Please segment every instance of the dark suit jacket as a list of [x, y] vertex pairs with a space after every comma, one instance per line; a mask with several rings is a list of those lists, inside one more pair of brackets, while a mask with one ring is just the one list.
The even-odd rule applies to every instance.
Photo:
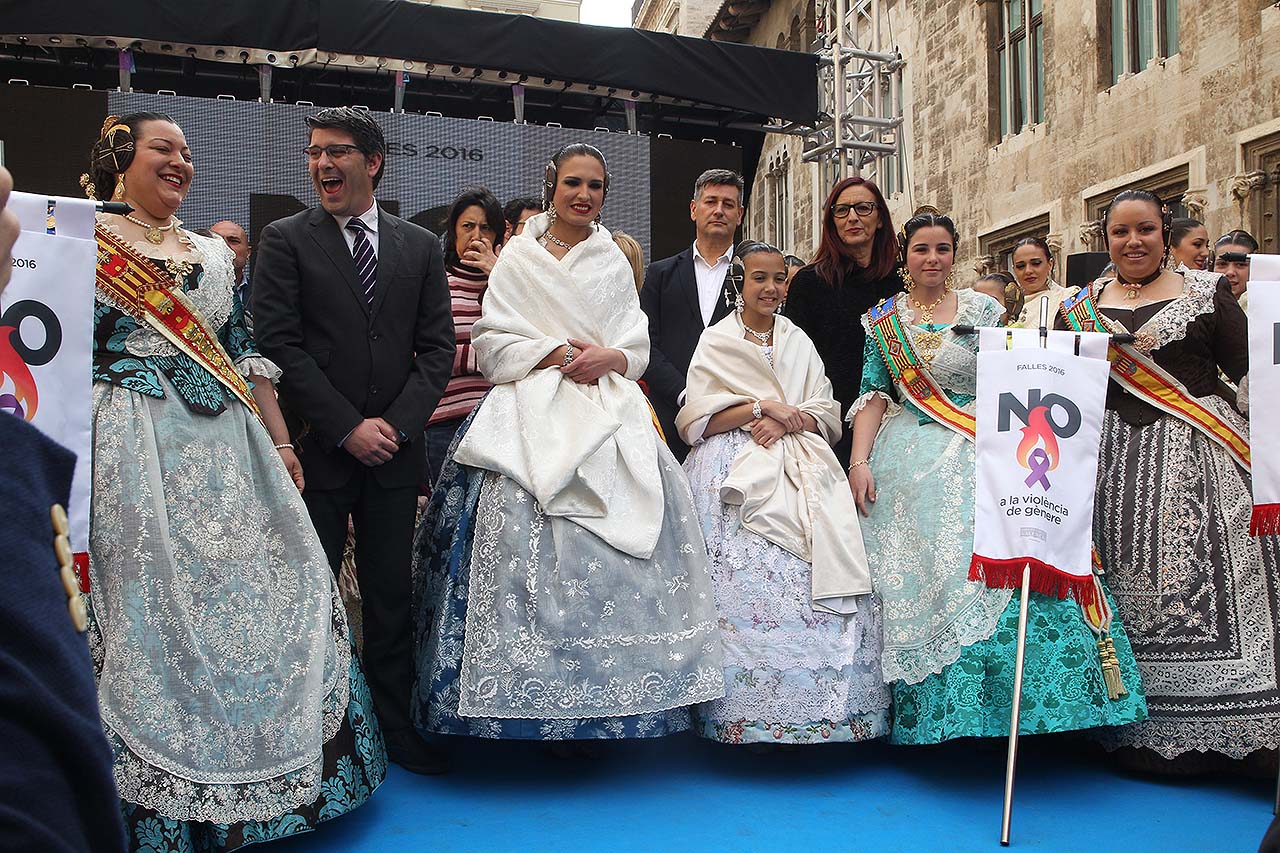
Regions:
[[252, 292], [255, 335], [260, 352], [283, 369], [280, 390], [282, 406], [308, 426], [296, 443], [310, 489], [324, 490], [342, 487], [363, 465], [338, 445], [364, 418], [381, 417], [410, 438], [389, 462], [371, 469], [382, 488], [417, 486], [425, 463], [423, 430], [450, 377], [455, 350], [453, 321], [441, 247], [437, 236], [380, 208], [377, 280], [371, 309], [358, 282], [354, 260], [334, 218], [319, 206], [267, 225], [260, 238]]
[[[704, 327], [698, 298], [693, 249], [691, 245], [678, 255], [652, 262], [647, 268], [639, 303], [649, 319], [650, 362], [643, 378], [649, 389], [650, 399], [673, 453], [682, 460], [689, 450], [676, 434], [674, 420], [679, 409], [678, 398], [685, 388], [688, 367]], [[729, 313], [734, 294], [727, 276], [714, 308], [711, 323], [717, 322]]]
[[76, 456], [17, 417], [0, 412], [0, 555], [0, 735], [0, 849], [42, 851], [124, 851], [124, 829], [112, 773], [112, 756], [101, 726], [92, 664], [86, 638], [74, 629], [53, 546], [54, 534], [50, 512], [52, 504], [68, 504]]

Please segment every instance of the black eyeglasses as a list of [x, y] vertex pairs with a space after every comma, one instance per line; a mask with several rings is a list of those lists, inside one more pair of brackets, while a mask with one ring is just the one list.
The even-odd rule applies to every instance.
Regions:
[[832, 214], [835, 219], [846, 219], [852, 210], [859, 218], [865, 218], [869, 216], [877, 210], [877, 205], [873, 202], [865, 201], [849, 204], [836, 204], [831, 209]]
[[310, 146], [301, 150], [310, 162], [318, 160], [322, 154], [327, 154], [331, 160], [339, 160], [353, 153], [360, 151], [359, 146], [347, 144], [333, 144], [325, 146]]

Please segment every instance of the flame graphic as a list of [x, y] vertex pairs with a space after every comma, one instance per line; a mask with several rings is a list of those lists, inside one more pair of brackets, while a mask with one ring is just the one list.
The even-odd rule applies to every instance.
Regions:
[[15, 390], [13, 394], [0, 395], [0, 401], [17, 407], [15, 413], [29, 421], [34, 417], [38, 404], [38, 395], [36, 383], [26, 363], [19, 355], [12, 345], [11, 338], [17, 331], [15, 326], [0, 326], [0, 387], [4, 384], [5, 376], [12, 380]]
[[1039, 442], [1043, 443], [1045, 453], [1049, 460], [1049, 471], [1055, 470], [1059, 463], [1059, 450], [1056, 437], [1048, 420], [1048, 408], [1044, 406], [1037, 406], [1028, 414], [1028, 426], [1022, 428], [1023, 437], [1017, 449], [1017, 460], [1022, 467], [1030, 469], [1029, 457]]

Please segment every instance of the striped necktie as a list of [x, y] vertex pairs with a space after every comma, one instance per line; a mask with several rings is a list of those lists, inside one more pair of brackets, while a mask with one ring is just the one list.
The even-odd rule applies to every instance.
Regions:
[[377, 270], [377, 260], [372, 245], [365, 235], [367, 227], [362, 221], [356, 218], [352, 218], [345, 227], [355, 236], [352, 251], [358, 278], [363, 288], [368, 305], [372, 307]]

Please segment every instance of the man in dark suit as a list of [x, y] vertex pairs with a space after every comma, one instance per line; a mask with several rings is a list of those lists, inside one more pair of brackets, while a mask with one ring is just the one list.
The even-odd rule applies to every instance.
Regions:
[[[83, 635], [86, 618], [70, 546], [66, 513], [76, 456], [18, 417], [0, 411], [0, 571], [0, 766], [0, 847], [6, 850], [73, 851], [125, 851], [125, 834], [112, 773], [112, 756], [101, 725], [88, 643]], [[7, 171], [0, 166], [0, 292], [8, 282], [12, 266], [10, 253], [20, 229], [13, 212], [5, 210], [13, 183]]]
[[728, 314], [734, 304], [734, 290], [727, 277], [733, 257], [733, 238], [745, 212], [742, 203], [743, 177], [729, 170], [706, 170], [695, 182], [689, 217], [695, 223], [696, 239], [691, 247], [674, 256], [650, 263], [639, 299], [649, 321], [650, 363], [643, 378], [649, 389], [650, 399], [673, 453], [682, 462], [689, 449], [676, 434], [674, 419], [683, 401], [688, 367], [702, 331]]
[[365, 111], [336, 107], [307, 118], [311, 136], [306, 152], [320, 206], [270, 224], [261, 233], [252, 295], [256, 335], [261, 352], [281, 367], [280, 395], [285, 408], [304, 424], [296, 446], [308, 479], [303, 497], [335, 574], [339, 571], [350, 518], [355, 529], [357, 574], [363, 602], [363, 662], [391, 759], [414, 772], [443, 772], [442, 758], [416, 735], [408, 717], [411, 679], [410, 564], [417, 494], [425, 463], [423, 429], [450, 376], [454, 354], [454, 331], [441, 247], [436, 235], [378, 208], [373, 195], [383, 171], [386, 145], [380, 128]]

